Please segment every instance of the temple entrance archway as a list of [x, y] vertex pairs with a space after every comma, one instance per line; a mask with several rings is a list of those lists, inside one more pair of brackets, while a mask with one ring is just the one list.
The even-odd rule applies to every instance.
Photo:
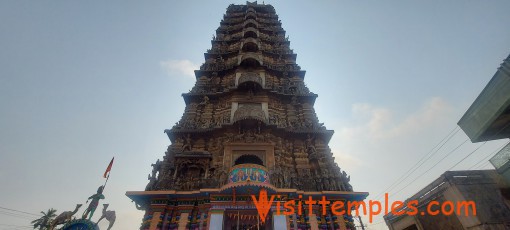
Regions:
[[223, 229], [228, 230], [272, 230], [272, 212], [268, 213], [267, 219], [264, 224], [259, 218], [258, 213], [256, 209], [250, 209], [242, 210], [226, 210], [224, 214], [224, 224]]
[[259, 165], [264, 166], [264, 163], [262, 159], [255, 155], [250, 154], [246, 154], [239, 157], [235, 160], [234, 165], [247, 164], [255, 164]]

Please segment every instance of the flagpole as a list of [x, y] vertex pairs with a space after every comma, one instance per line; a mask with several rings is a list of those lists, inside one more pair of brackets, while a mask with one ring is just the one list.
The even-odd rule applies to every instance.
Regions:
[[109, 172], [105, 182], [103, 186], [103, 192], [108, 181], [110, 174], [110, 172]]
[[[106, 180], [103, 186], [103, 192], [108, 181], [109, 177], [111, 173], [111, 169], [113, 164], [114, 158], [113, 156], [112, 159], [109, 164], [105, 172], [104, 176], [106, 176]], [[109, 175], [106, 175], [107, 174]]]

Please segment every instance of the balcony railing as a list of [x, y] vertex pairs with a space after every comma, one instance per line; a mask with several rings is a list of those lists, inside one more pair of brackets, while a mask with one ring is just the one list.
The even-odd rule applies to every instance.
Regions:
[[508, 166], [510, 163], [510, 143], [504, 147], [496, 154], [489, 160], [494, 167], [498, 170], [505, 170], [503, 169], [507, 167], [504, 167], [506, 164], [508, 168], [510, 166]]

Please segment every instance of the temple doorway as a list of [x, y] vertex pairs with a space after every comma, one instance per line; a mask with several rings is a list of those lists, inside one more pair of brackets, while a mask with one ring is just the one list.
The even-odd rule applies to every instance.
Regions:
[[272, 230], [272, 212], [268, 213], [268, 216], [264, 224], [259, 218], [258, 213], [256, 209], [249, 209], [247, 210], [226, 210], [224, 215], [224, 228], [222, 229], [229, 230]]

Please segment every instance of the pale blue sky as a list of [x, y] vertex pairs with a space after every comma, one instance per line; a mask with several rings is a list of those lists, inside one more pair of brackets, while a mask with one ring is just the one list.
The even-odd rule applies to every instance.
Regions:
[[[116, 229], [138, 229], [142, 215], [123, 193], [128, 190], [144, 190], [151, 164], [163, 156], [169, 141], [163, 131], [179, 120], [185, 106], [180, 94], [189, 90], [195, 82], [189, 71], [203, 62], [203, 54], [211, 46], [210, 41], [230, 2], [220, 1], [37, 1], [5, 0], [0, 2], [0, 183], [2, 187], [0, 206], [35, 213], [53, 207], [61, 211], [72, 210], [76, 203], [82, 203], [103, 183], [102, 174], [112, 156], [116, 157], [109, 184], [105, 192], [110, 208], [117, 211]], [[291, 47], [298, 55], [297, 61], [307, 72], [305, 80], [311, 91], [320, 94], [315, 107], [320, 120], [336, 132], [330, 144], [340, 166], [350, 175], [354, 189], [376, 195], [381, 192], [435, 145], [450, 131], [493, 75], [502, 61], [510, 52], [509, 1], [375, 1], [265, 1], [273, 4], [291, 41]], [[405, 199], [432, 181], [480, 144], [466, 144], [430, 172], [396, 195], [393, 199]], [[497, 141], [484, 146], [455, 169], [469, 168], [504, 142]], [[0, 229], [17, 229], [8, 225], [29, 226], [29, 219], [8, 216], [0, 212]], [[426, 166], [434, 163], [467, 137], [460, 131]], [[384, 229], [383, 223], [369, 229]]]

